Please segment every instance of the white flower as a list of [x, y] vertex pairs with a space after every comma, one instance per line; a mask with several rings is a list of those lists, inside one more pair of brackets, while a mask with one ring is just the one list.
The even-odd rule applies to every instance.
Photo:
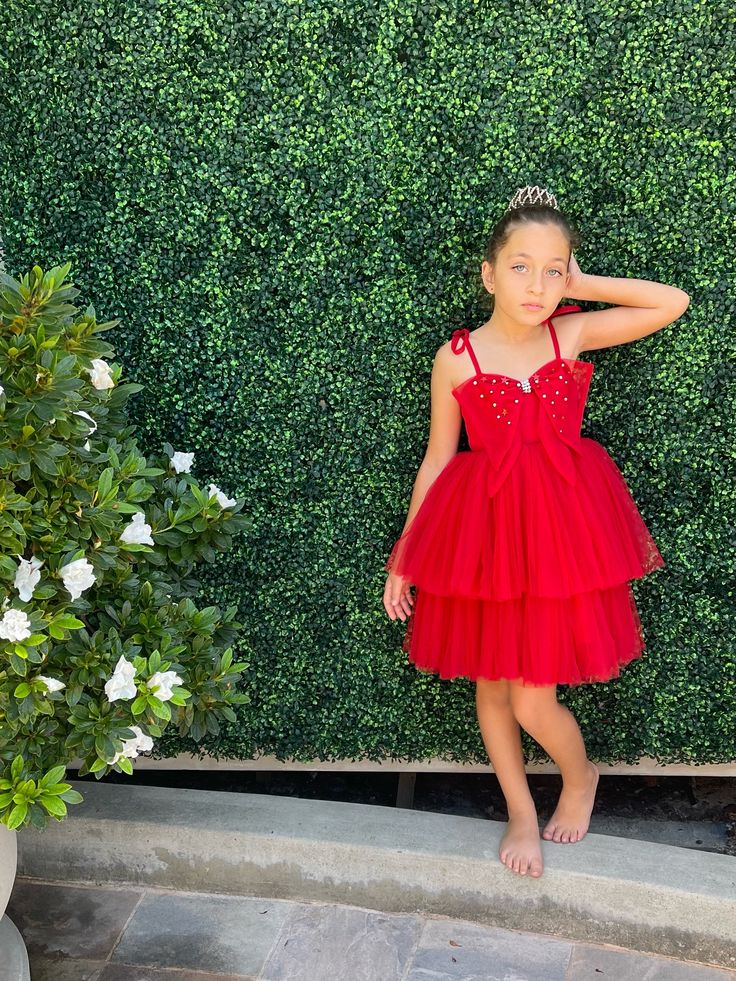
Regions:
[[208, 492], [210, 498], [215, 496], [223, 509], [237, 504], [237, 499], [229, 499], [214, 483], [210, 483]]
[[172, 687], [182, 684], [182, 679], [173, 671], [167, 671], [165, 672], [157, 672], [148, 680], [147, 685], [150, 689], [159, 686], [159, 690], [154, 692], [156, 698], [163, 702], [169, 700], [172, 696]]
[[72, 414], [76, 414], [85, 418], [91, 422], [94, 427], [89, 431], [89, 435], [93, 434], [96, 430], [98, 428], [96, 423], [92, 417], [86, 412], [82, 410], [78, 410], [73, 412]]
[[6, 610], [0, 624], [0, 637], [10, 641], [19, 642], [31, 636], [32, 632], [30, 629], [30, 620], [25, 612], [14, 608]]
[[171, 464], [177, 473], [185, 472], [190, 473], [195, 454], [176, 451], [170, 459]]
[[113, 674], [105, 684], [104, 689], [110, 703], [119, 699], [130, 699], [136, 697], [137, 689], [134, 680], [136, 672], [135, 666], [121, 655], [114, 670]]
[[65, 587], [70, 594], [73, 601], [80, 597], [83, 591], [94, 585], [96, 581], [91, 563], [85, 557], [66, 564], [59, 570]]
[[38, 675], [37, 680], [43, 681], [48, 691], [52, 692], [61, 690], [66, 687], [65, 683], [53, 678], [44, 676]]
[[0, 396], [4, 395], [5, 393], [4, 388], [1, 384], [0, 386]]
[[117, 763], [120, 758], [125, 757], [132, 759], [137, 757], [139, 752], [147, 752], [153, 748], [153, 739], [148, 735], [143, 733], [140, 727], [132, 725], [128, 727], [136, 734], [134, 738], [123, 741], [123, 749], [114, 756], [113, 760], [109, 761], [111, 765]]
[[144, 521], [145, 517], [144, 512], [136, 512], [129, 523], [125, 528], [119, 538], [121, 542], [129, 544], [144, 544], [153, 545], [155, 544], [151, 536], [152, 527]]
[[114, 382], [110, 373], [112, 368], [102, 359], [96, 358], [92, 360], [92, 369], [85, 369], [90, 375], [92, 385], [99, 390], [114, 388]]
[[21, 601], [27, 602], [32, 598], [33, 592], [41, 577], [39, 569], [44, 563], [34, 555], [29, 561], [25, 559], [20, 555], [18, 555], [20, 562], [15, 575], [14, 586], [18, 590]]

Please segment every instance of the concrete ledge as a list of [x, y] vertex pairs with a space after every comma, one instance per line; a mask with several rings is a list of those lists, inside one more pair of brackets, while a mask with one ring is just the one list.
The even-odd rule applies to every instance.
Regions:
[[67, 882], [126, 883], [193, 891], [349, 904], [382, 911], [431, 913], [496, 926], [621, 947], [732, 968], [736, 968], [736, 858], [685, 848], [589, 833], [581, 843], [569, 844], [542, 843], [546, 871], [538, 880], [506, 870], [497, 855], [505, 823], [404, 809], [274, 796], [77, 782], [73, 784], [85, 797], [85, 802], [70, 809], [70, 817], [40, 833], [29, 827], [18, 833], [18, 874]]

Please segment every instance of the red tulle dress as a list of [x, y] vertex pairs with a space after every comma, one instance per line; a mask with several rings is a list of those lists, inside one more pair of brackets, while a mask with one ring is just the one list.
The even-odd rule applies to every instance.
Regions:
[[[440, 674], [440, 678], [505, 679], [529, 686], [605, 681], [619, 676], [621, 667], [641, 655], [646, 645], [630, 581], [665, 565], [664, 561], [639, 512], [621, 472], [600, 442], [579, 435], [593, 368], [592, 363], [562, 357], [552, 319], [547, 320], [555, 356], [526, 380], [481, 370], [466, 328], [455, 330], [451, 343], [453, 353], [471, 358], [476, 373], [453, 390], [466, 425], [471, 451], [457, 453], [431, 484], [420, 507], [392, 549], [384, 568], [410, 580], [416, 592], [402, 647], [417, 669]], [[574, 305], [558, 308], [553, 317], [582, 309]]]

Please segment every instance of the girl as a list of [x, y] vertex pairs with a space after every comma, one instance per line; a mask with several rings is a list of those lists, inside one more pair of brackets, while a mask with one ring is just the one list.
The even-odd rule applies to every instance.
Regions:
[[[588, 828], [600, 773], [587, 756], [581, 733], [572, 713], [557, 701], [557, 684], [574, 685], [618, 678], [622, 666], [641, 656], [645, 643], [630, 581], [665, 565], [616, 464], [600, 443], [579, 435], [593, 364], [578, 360], [579, 353], [626, 343], [651, 335], [683, 315], [690, 297], [678, 288], [650, 281], [583, 274], [572, 254], [580, 239], [548, 190], [527, 186], [518, 191], [491, 235], [481, 267], [482, 284], [493, 297], [491, 318], [476, 330], [460, 329], [435, 354], [431, 378], [431, 416], [428, 446], [416, 479], [404, 529], [389, 554], [383, 602], [390, 619], [410, 617], [403, 648], [417, 668], [447, 678], [463, 676], [476, 682], [476, 707], [483, 741], [508, 805], [508, 824], [499, 849], [500, 860], [513, 872], [540, 877], [543, 867], [538, 815], [526, 779], [520, 725], [539, 743], [559, 767], [562, 778], [561, 798], [542, 835], [550, 843], [580, 842]], [[620, 304], [604, 311], [584, 312], [577, 305], [558, 307], [561, 297]], [[457, 453], [461, 419], [465, 421], [471, 451]]]

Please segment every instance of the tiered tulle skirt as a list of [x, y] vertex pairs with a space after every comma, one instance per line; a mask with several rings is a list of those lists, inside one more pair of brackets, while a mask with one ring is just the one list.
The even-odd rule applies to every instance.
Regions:
[[392, 549], [385, 568], [407, 578], [416, 588], [415, 603], [408, 621], [402, 649], [418, 669], [439, 674], [441, 678], [506, 679], [527, 685], [578, 684], [618, 678], [621, 667], [641, 655], [646, 645], [630, 581], [665, 565], [620, 471], [601, 443], [582, 437], [576, 463], [579, 478], [573, 486], [550, 465], [539, 443], [526, 443], [507, 479], [492, 497], [487, 492], [489, 458], [481, 450], [457, 453], [430, 487], [418, 512]]

